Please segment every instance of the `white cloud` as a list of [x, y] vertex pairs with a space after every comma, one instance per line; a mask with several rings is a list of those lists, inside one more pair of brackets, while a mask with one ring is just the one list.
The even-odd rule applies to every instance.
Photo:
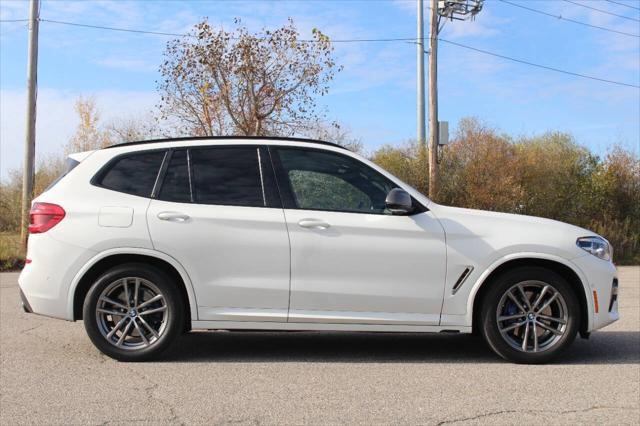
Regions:
[[[38, 107], [36, 135], [36, 160], [49, 153], [59, 153], [75, 130], [77, 119], [74, 107], [76, 99], [81, 95], [94, 97], [104, 123], [114, 119], [131, 117], [146, 113], [153, 108], [157, 101], [157, 94], [153, 92], [119, 91], [101, 91], [86, 93], [48, 89], [40, 89], [38, 93]], [[22, 161], [25, 132], [25, 118], [26, 92], [19, 90], [4, 90], [0, 90], [0, 177], [5, 178], [9, 170], [21, 167]]]

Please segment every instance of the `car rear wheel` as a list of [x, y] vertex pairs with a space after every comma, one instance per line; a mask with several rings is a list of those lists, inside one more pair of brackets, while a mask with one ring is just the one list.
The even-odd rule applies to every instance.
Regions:
[[537, 267], [525, 267], [506, 272], [494, 281], [483, 299], [481, 314], [482, 325], [481, 329], [483, 336], [490, 347], [499, 355], [506, 359], [520, 363], [544, 363], [554, 358], [569, 346], [575, 338], [580, 322], [580, 312], [579, 303], [574, 291], [564, 278], [552, 271]]
[[105, 354], [120, 361], [142, 361], [155, 358], [168, 347], [183, 330], [183, 316], [180, 292], [163, 272], [155, 268], [141, 264], [126, 264], [111, 269], [98, 278], [89, 291], [84, 303], [83, 316], [86, 330], [94, 345]]

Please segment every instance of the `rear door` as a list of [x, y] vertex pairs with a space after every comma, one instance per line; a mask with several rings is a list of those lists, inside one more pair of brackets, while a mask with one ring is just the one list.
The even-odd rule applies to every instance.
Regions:
[[155, 249], [168, 254], [178, 260], [186, 269], [194, 285], [200, 320], [266, 321], [286, 321], [289, 297], [289, 242], [282, 208], [275, 186], [272, 168], [265, 160], [268, 154], [264, 149], [255, 145], [203, 147], [173, 150], [161, 177], [162, 181], [149, 207], [147, 215], [150, 233]]

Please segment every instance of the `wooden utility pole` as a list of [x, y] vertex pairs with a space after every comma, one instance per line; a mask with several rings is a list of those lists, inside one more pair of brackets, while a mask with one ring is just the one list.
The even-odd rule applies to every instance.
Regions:
[[439, 21], [438, 16], [438, 0], [431, 0], [430, 5], [430, 22], [429, 45], [429, 81], [428, 85], [429, 93], [429, 137], [428, 150], [429, 172], [429, 198], [433, 200], [437, 199], [439, 174], [437, 157], [438, 149], [438, 106], [437, 83], [437, 53], [438, 31]]
[[[429, 70], [428, 79], [429, 123], [428, 158], [429, 168], [429, 187], [428, 196], [433, 200], [437, 199], [439, 187], [439, 166], [438, 161], [439, 133], [438, 108], [437, 73], [438, 36], [440, 31], [440, 17], [450, 20], [460, 20], [473, 19], [482, 9], [484, 0], [430, 0], [429, 39]], [[424, 47], [423, 24], [423, 7], [422, 0], [418, 0], [418, 34], [417, 38], [418, 50], [418, 142], [424, 145]]]
[[417, 82], [417, 139], [418, 143], [422, 148], [426, 143], [425, 120], [425, 92], [424, 63], [424, 57], [425, 53], [424, 44], [424, 32], [423, 9], [423, 0], [418, 0], [417, 3]]
[[26, 133], [25, 137], [23, 171], [22, 194], [21, 240], [25, 247], [28, 235], [29, 213], [33, 196], [35, 167], [35, 137], [37, 89], [38, 34], [40, 5], [38, 0], [30, 0], [30, 8], [28, 38], [27, 88], [26, 125]]

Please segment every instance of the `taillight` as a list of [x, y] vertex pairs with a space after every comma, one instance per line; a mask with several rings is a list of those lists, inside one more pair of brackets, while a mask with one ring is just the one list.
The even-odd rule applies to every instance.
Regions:
[[30, 223], [28, 229], [31, 234], [46, 232], [60, 222], [65, 216], [65, 210], [59, 205], [48, 203], [33, 203], [30, 213]]

